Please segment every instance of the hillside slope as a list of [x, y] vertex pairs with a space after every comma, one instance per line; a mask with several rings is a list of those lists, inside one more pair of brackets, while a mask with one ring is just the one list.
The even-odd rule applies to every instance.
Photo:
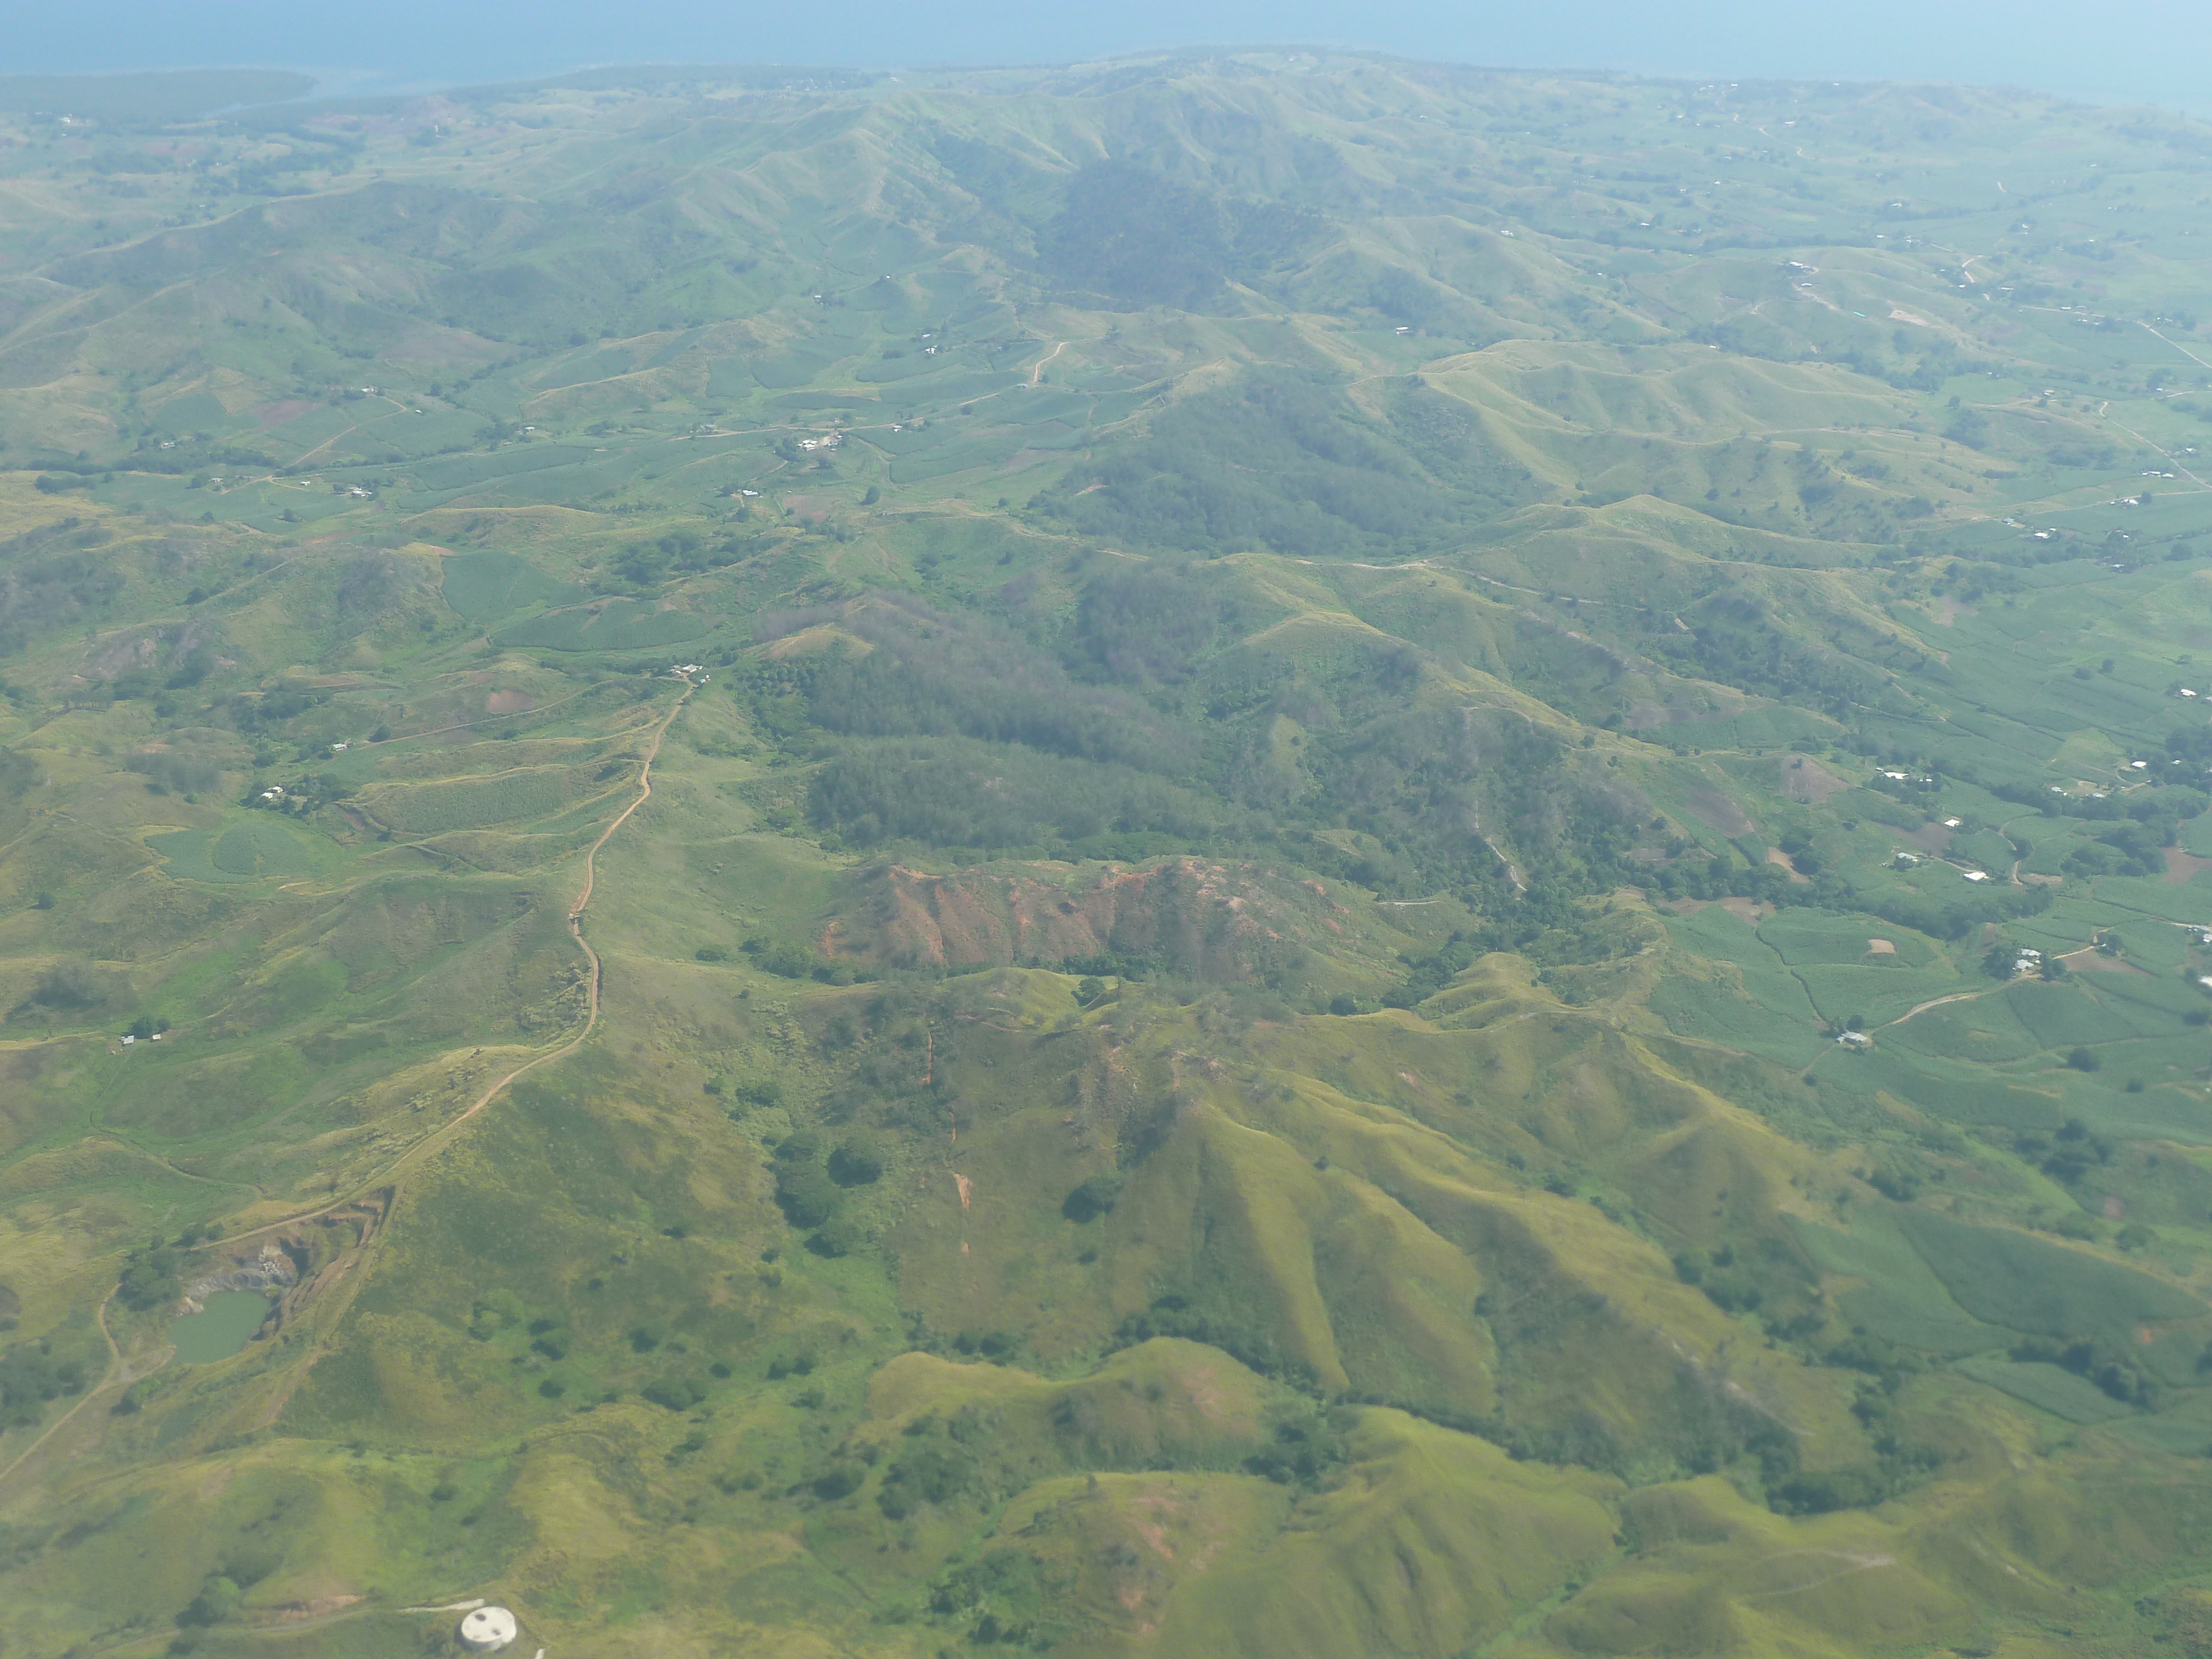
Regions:
[[2212, 526], [2195, 457], [2212, 402], [2203, 328], [2205, 131], [2165, 118], [1951, 88], [1674, 85], [1261, 52], [890, 77], [635, 70], [413, 100], [0, 116], [10, 262], [0, 283], [0, 1568], [10, 1654], [391, 1655], [442, 1649], [459, 1601], [502, 1602], [550, 1653], [1592, 1655], [2130, 1654], [2212, 1645]]

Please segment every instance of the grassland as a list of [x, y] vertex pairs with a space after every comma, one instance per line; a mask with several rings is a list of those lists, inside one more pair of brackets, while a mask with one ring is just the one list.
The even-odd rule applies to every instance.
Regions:
[[[0, 88], [15, 270], [0, 308], [0, 1580], [11, 1655], [284, 1658], [442, 1651], [455, 1599], [497, 1599], [552, 1653], [1690, 1655], [2141, 1654], [2204, 1644], [2212, 1378], [2212, 525], [2196, 453], [2212, 418], [2202, 129], [2175, 119], [1954, 88], [1689, 87], [1266, 53], [886, 78], [635, 70], [424, 100], [197, 113], [205, 88], [89, 89], [69, 128]], [[276, 1311], [240, 1352], [195, 1362], [171, 1347], [182, 1299], [250, 1285]]]

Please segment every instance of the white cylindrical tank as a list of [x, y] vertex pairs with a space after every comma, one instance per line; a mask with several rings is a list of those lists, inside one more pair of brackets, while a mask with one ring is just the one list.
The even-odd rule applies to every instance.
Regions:
[[514, 1640], [520, 1630], [514, 1613], [503, 1607], [486, 1606], [468, 1613], [459, 1625], [458, 1635], [464, 1646], [472, 1651], [487, 1652], [505, 1648]]

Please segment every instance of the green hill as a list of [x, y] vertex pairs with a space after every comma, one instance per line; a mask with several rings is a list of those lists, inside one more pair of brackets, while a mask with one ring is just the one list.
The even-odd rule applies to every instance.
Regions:
[[[0, 86], [13, 263], [0, 283], [0, 1569], [9, 1654], [287, 1657], [443, 1651], [462, 1602], [512, 1607], [532, 1651], [1490, 1656], [2187, 1653], [2212, 1642], [2212, 1134], [2206, 1118], [2212, 975], [2212, 526], [2196, 455], [2212, 411], [2198, 126], [1990, 90], [1506, 75], [1345, 55], [1262, 52], [891, 76], [698, 68], [623, 70], [428, 98], [296, 104], [280, 75]], [[188, 1360], [171, 1336], [189, 1301], [245, 1293], [269, 1312], [234, 1352]]]

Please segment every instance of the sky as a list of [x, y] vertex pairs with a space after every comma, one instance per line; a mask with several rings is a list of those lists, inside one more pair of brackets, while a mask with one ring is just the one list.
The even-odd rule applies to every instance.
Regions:
[[319, 76], [325, 94], [410, 91], [540, 76], [590, 65], [634, 63], [778, 63], [878, 68], [1058, 63], [1195, 45], [1298, 44], [1370, 50], [1416, 58], [1507, 67], [1601, 68], [1668, 76], [1941, 80], [2028, 87], [2097, 103], [2148, 103], [2212, 118], [2212, 0], [2109, 0], [2100, 6], [2035, 0], [1121, 0], [1080, 6], [1024, 0], [0, 0], [0, 73], [66, 73], [227, 65], [297, 68]]

